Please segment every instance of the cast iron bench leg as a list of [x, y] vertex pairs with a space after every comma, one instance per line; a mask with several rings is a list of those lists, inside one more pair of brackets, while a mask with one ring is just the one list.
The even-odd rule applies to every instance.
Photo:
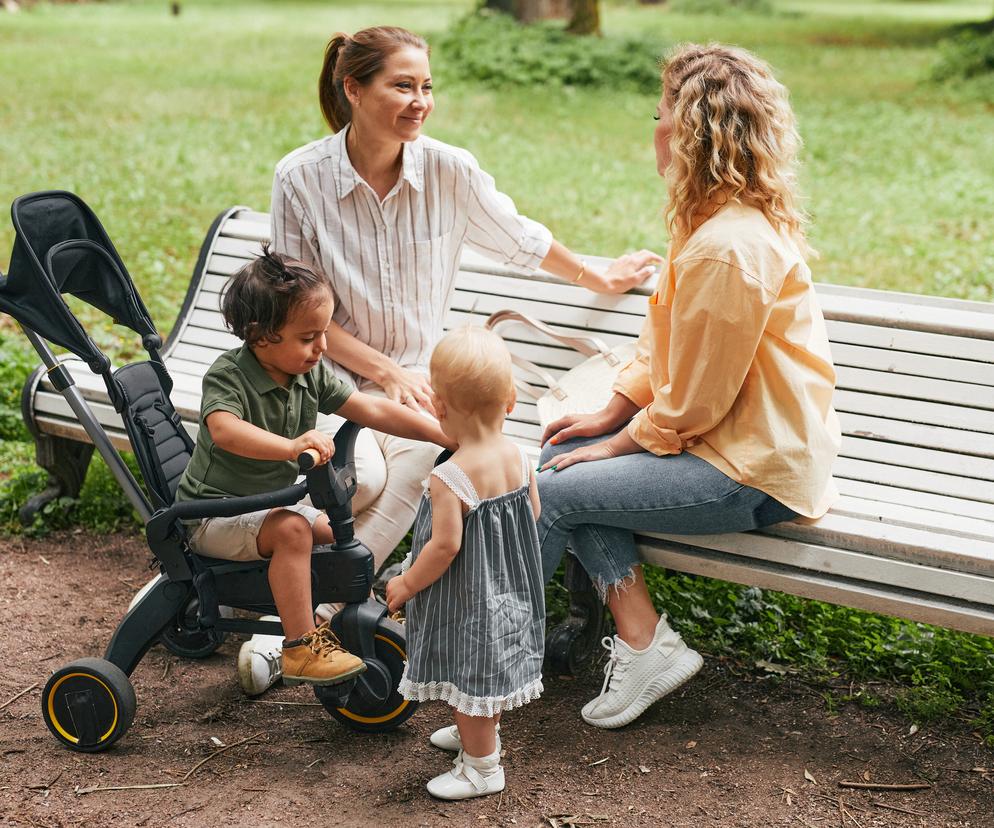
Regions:
[[567, 619], [549, 631], [546, 638], [546, 665], [550, 673], [562, 675], [575, 674], [584, 661], [590, 658], [605, 632], [606, 622], [605, 607], [584, 569], [572, 554], [568, 554], [566, 560], [564, 582], [570, 596], [570, 613]]

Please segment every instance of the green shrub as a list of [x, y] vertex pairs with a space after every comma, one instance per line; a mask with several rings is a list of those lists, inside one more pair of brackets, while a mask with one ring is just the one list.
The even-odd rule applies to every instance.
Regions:
[[701, 14], [722, 15], [739, 13], [743, 12], [747, 13], [767, 15], [773, 14], [775, 10], [771, 0], [673, 0], [667, 5], [671, 11], [686, 14]]
[[0, 331], [0, 439], [7, 441], [28, 440], [28, 433], [21, 416], [20, 402], [21, 390], [28, 375], [40, 361], [28, 348], [23, 338]]
[[[796, 596], [687, 575], [670, 573], [650, 567], [645, 570], [646, 581], [658, 609], [669, 614], [672, 624], [698, 648], [710, 653], [725, 655], [753, 664], [760, 660], [797, 667], [810, 677], [826, 679], [843, 673], [853, 681], [883, 680], [908, 686], [893, 699], [900, 710], [916, 723], [939, 720], [964, 707], [980, 711], [974, 726], [994, 744], [994, 640], [890, 617], [800, 598]], [[851, 700], [866, 706], [875, 706], [880, 699], [855, 695]]]
[[957, 36], [944, 41], [939, 46], [939, 57], [931, 69], [931, 79], [938, 81], [944, 81], [960, 79], [967, 79], [994, 73], [994, 32], [986, 32], [964, 31]]
[[[4, 442], [0, 457], [0, 533], [9, 534], [21, 533], [34, 537], [43, 537], [51, 532], [79, 526], [94, 532], [102, 533], [141, 528], [141, 521], [110, 471], [99, 455], [94, 454], [79, 498], [61, 497], [49, 503], [36, 515], [33, 523], [26, 527], [21, 525], [18, 514], [20, 508], [33, 496], [42, 492], [47, 484], [48, 474], [34, 464], [34, 447], [31, 442]], [[139, 480], [137, 467], [131, 454], [127, 452], [124, 457], [132, 471]]]
[[650, 93], [659, 92], [659, 62], [667, 44], [653, 38], [580, 37], [567, 34], [561, 24], [541, 22], [525, 26], [506, 15], [482, 10], [458, 21], [451, 29], [436, 40], [433, 54], [437, 75], [444, 76], [450, 81], [478, 81], [490, 85], [604, 87]]

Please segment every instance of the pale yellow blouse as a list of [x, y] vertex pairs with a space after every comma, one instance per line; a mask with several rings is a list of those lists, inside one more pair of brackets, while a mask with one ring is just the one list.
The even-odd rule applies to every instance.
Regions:
[[832, 405], [835, 376], [826, 327], [806, 263], [793, 241], [778, 233], [759, 210], [733, 201], [699, 227], [678, 251], [672, 251], [656, 292], [650, 299], [636, 359], [620, 373], [614, 388], [641, 408], [629, 425], [629, 433], [640, 446], [657, 455], [676, 454], [685, 449], [710, 463], [734, 480], [761, 490], [804, 517], [822, 516], [839, 496], [830, 473], [841, 442], [839, 422]]

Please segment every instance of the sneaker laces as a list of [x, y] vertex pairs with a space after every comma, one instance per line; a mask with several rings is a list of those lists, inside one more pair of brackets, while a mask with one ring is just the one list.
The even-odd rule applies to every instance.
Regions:
[[626, 657], [624, 653], [618, 648], [614, 636], [605, 636], [602, 640], [602, 646], [608, 650], [609, 657], [604, 669], [605, 677], [601, 692], [602, 696], [610, 691], [613, 678], [617, 677], [620, 681], [632, 660]]

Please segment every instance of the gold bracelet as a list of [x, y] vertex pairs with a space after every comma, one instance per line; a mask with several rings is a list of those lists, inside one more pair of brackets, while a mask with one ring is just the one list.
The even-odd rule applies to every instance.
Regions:
[[580, 270], [578, 274], [573, 281], [574, 284], [580, 281], [585, 273], [586, 265], [581, 259], [581, 266]]

